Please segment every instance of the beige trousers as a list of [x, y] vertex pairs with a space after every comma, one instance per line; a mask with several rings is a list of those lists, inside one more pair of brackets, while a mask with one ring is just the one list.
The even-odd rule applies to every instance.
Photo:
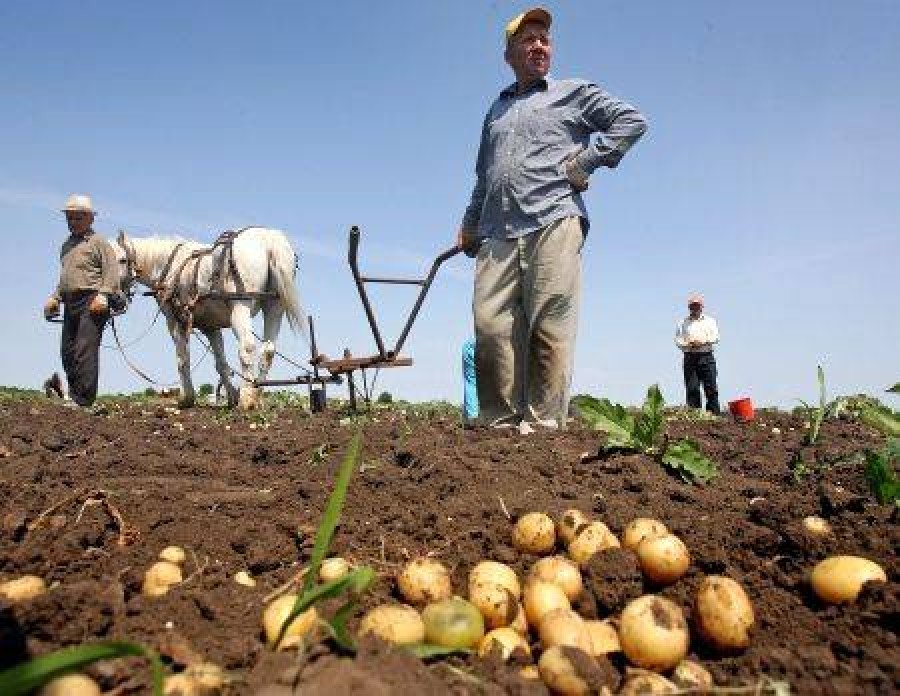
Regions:
[[522, 422], [550, 427], [564, 427], [567, 417], [581, 281], [581, 253], [584, 237], [580, 217], [567, 217], [525, 236], [514, 240], [488, 239], [482, 245], [477, 255], [473, 305], [476, 339], [476, 367], [480, 421], [488, 426], [515, 426]]

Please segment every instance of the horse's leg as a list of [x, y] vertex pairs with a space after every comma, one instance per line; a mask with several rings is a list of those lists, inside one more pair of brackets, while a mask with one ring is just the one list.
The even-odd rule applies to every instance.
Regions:
[[239, 357], [243, 382], [240, 389], [239, 407], [243, 409], [251, 409], [259, 406], [259, 390], [253, 386], [256, 348], [256, 342], [252, 332], [251, 306], [249, 301], [235, 301], [232, 307], [231, 318], [231, 326], [239, 347]]
[[166, 316], [168, 329], [175, 345], [176, 351], [178, 371], [181, 383], [181, 396], [179, 400], [179, 407], [192, 407], [195, 402], [195, 393], [191, 378], [191, 369], [189, 345], [190, 334], [172, 317]]
[[279, 300], [266, 300], [263, 304], [262, 308], [264, 320], [264, 327], [258, 373], [258, 380], [261, 381], [265, 379], [272, 365], [275, 354], [275, 344], [278, 337], [283, 316], [284, 310]]
[[204, 333], [208, 341], [215, 360], [215, 367], [220, 379], [219, 384], [224, 388], [228, 406], [233, 407], [237, 405], [239, 396], [238, 391], [231, 382], [231, 370], [227, 363], [224, 346], [224, 342], [221, 330], [215, 329]]

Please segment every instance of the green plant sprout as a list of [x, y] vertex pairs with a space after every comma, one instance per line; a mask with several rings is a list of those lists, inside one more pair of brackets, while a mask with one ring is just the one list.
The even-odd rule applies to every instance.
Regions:
[[664, 400], [657, 384], [648, 388], [641, 410], [634, 416], [624, 406], [586, 395], [575, 396], [573, 402], [582, 418], [595, 429], [607, 433], [607, 439], [601, 450], [606, 451], [619, 449], [640, 452], [655, 459], [676, 472], [685, 480], [692, 483], [707, 483], [718, 474], [717, 465], [702, 454], [698, 446], [694, 441], [685, 438], [672, 443], [665, 433]]

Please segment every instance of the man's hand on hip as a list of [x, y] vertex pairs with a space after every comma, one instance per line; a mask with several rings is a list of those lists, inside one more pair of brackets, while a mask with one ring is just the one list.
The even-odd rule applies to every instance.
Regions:
[[60, 311], [60, 305], [59, 300], [55, 297], [50, 297], [45, 304], [43, 310], [44, 317], [48, 320], [57, 317]]
[[578, 157], [580, 152], [564, 162], [564, 170], [567, 178], [575, 190], [579, 192], [583, 192], [587, 190], [589, 186], [589, 176], [580, 163]]
[[89, 305], [88, 309], [90, 313], [96, 316], [101, 316], [107, 314], [109, 310], [108, 300], [105, 295], [101, 293], [97, 293], [92, 299]]

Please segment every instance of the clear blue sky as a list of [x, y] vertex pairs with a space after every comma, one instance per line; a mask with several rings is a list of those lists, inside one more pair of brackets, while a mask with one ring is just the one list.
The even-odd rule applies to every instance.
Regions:
[[[374, 350], [344, 259], [348, 226], [362, 226], [364, 267], [374, 272], [415, 275], [451, 241], [473, 182], [475, 151], [484, 110], [512, 75], [502, 59], [502, 27], [525, 4], [517, 2], [51, 2], [0, 2], [0, 206], [4, 227], [0, 273], [5, 337], [0, 346], [0, 383], [35, 387], [58, 366], [58, 328], [40, 321], [40, 307], [56, 280], [58, 246], [67, 233], [58, 209], [68, 192], [89, 192], [101, 212], [96, 228], [110, 237], [122, 226], [134, 234], [173, 233], [209, 240], [225, 227], [261, 224], [287, 230], [301, 256], [298, 287], [318, 322], [321, 347], [331, 354]], [[679, 356], [671, 340], [688, 292], [701, 290], [721, 327], [720, 386], [725, 399], [749, 393], [757, 402], [784, 404], [815, 395], [815, 365], [822, 362], [833, 392], [879, 391], [900, 379], [900, 2], [755, 1], [547, 2], [555, 17], [554, 75], [589, 78], [640, 107], [651, 129], [616, 171], [599, 170], [586, 199], [594, 220], [585, 255], [585, 279], [574, 388], [633, 403], [657, 380], [670, 401], [683, 400]], [[471, 264], [459, 258], [439, 278], [407, 345], [416, 367], [383, 372], [378, 385], [402, 397], [460, 399], [458, 347], [470, 332]], [[133, 349], [133, 358], [149, 371], [174, 380], [174, 353], [161, 325]], [[393, 336], [413, 297], [405, 288], [384, 288], [373, 293], [387, 333]], [[113, 352], [103, 351], [101, 389], [130, 392], [144, 387]], [[122, 325], [126, 338], [140, 334], [152, 315], [147, 299]], [[281, 348], [299, 356], [303, 344], [287, 332]], [[198, 368], [197, 382], [212, 381], [211, 359]], [[280, 376], [295, 371], [276, 362]]]

